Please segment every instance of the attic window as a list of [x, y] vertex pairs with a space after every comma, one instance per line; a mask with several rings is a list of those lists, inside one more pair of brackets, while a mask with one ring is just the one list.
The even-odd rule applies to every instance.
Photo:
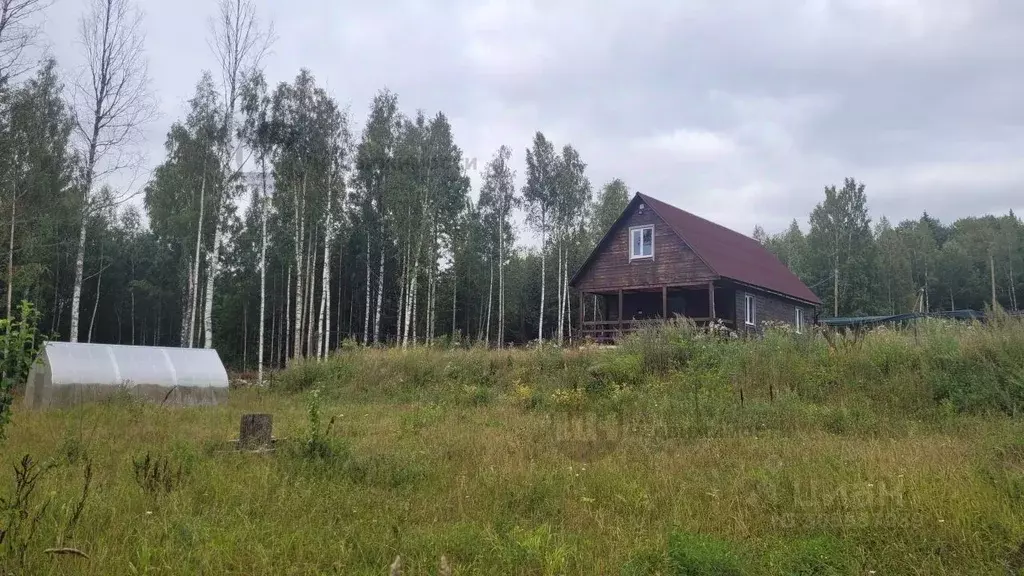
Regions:
[[653, 258], [654, 248], [654, 238], [653, 234], [654, 230], [653, 224], [648, 226], [636, 227], [630, 229], [630, 260], [645, 258]]

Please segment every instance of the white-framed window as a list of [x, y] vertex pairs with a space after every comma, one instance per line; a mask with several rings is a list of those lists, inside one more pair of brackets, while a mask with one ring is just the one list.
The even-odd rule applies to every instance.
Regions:
[[800, 307], [795, 307], [795, 330], [797, 334], [803, 333], [804, 323], [804, 310]]
[[653, 258], [654, 252], [654, 225], [643, 226], [630, 228], [630, 260], [644, 258]]
[[753, 294], [745, 294], [745, 325], [752, 326], [756, 324], [755, 314], [756, 314], [755, 298]]

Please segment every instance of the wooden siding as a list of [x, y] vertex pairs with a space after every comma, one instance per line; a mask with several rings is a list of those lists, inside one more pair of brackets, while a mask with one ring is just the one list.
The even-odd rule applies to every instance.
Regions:
[[[605, 243], [598, 248], [598, 252], [578, 280], [576, 287], [583, 292], [604, 292], [626, 288], [637, 289], [689, 285], [710, 281], [717, 278], [708, 267], [649, 207], [642, 215], [635, 211], [622, 221]], [[629, 261], [629, 229], [633, 227], [654, 224], [654, 259], [638, 259]]]
[[[785, 323], [791, 325], [795, 323], [795, 311], [798, 307], [804, 309], [804, 331], [813, 322], [814, 310], [812, 306], [742, 286], [736, 286], [735, 291], [735, 315], [737, 330], [749, 332], [760, 332], [764, 322], [768, 321]], [[755, 298], [755, 326], [745, 325], [745, 298], [746, 294], [753, 294]]]

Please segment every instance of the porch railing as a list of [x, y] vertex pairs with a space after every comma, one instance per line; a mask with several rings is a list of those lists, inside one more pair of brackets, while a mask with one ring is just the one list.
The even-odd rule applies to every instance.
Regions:
[[[582, 336], [593, 340], [598, 343], [612, 343], [628, 335], [653, 322], [661, 322], [661, 319], [647, 319], [643, 320], [623, 320], [620, 324], [619, 320], [584, 321], [582, 325]], [[688, 318], [698, 325], [709, 324], [713, 319], [709, 317], [695, 318]], [[718, 320], [731, 327], [731, 321], [720, 319]]]

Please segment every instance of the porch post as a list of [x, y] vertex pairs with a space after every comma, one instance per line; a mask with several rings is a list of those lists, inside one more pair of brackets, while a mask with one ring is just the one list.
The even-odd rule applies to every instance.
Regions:
[[713, 321], [716, 317], [715, 306], [715, 296], [714, 281], [710, 281], [708, 284], [709, 294], [709, 309], [710, 317]]
[[579, 293], [579, 328], [578, 339], [582, 341], [583, 336], [584, 337], [585, 303], [585, 294], [582, 290]]
[[623, 292], [620, 288], [618, 291], [618, 326], [619, 338], [622, 334], [623, 324]]
[[667, 309], [667, 286], [662, 286], [662, 313], [663, 311], [662, 317], [663, 321], [668, 320]]

